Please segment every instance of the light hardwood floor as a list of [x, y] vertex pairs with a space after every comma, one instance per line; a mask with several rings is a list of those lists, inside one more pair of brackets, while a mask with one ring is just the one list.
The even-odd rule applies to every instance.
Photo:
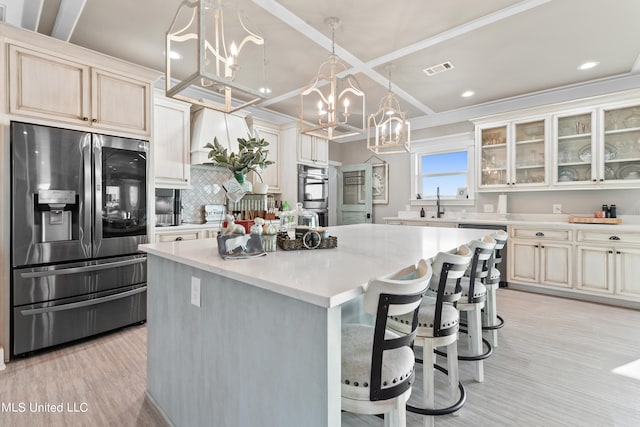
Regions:
[[[436, 426], [595, 426], [640, 426], [640, 361], [633, 378], [613, 373], [613, 369], [640, 359], [640, 311], [509, 290], [501, 288], [498, 293], [498, 311], [506, 319], [506, 325], [499, 333], [499, 345], [485, 364], [485, 383], [474, 383], [471, 362], [460, 362], [461, 378], [468, 392], [467, 402], [459, 414], [436, 418]], [[0, 426], [165, 426], [161, 418], [144, 397], [146, 364], [146, 327], [134, 326], [99, 338], [13, 362], [0, 375]], [[343, 413], [343, 427], [383, 426], [383, 421], [376, 417]], [[61, 413], [30, 413], [29, 402], [63, 404], [65, 411]], [[408, 426], [422, 425], [419, 416], [408, 414]], [[18, 411], [20, 403], [25, 403], [27, 411], [11, 413], [6, 411], [12, 403]], [[418, 404], [421, 384], [418, 380], [411, 400]], [[66, 406], [75, 404], [78, 410], [86, 408], [86, 412], [71, 413]], [[446, 379], [439, 373], [436, 382], [444, 389]], [[220, 426], [225, 427], [254, 427], [250, 426]]]

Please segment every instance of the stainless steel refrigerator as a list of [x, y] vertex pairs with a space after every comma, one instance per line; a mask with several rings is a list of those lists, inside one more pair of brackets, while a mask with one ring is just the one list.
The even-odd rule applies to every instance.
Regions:
[[12, 311], [11, 332], [12, 355], [20, 355], [43, 348], [76, 340], [142, 321], [146, 319], [146, 256], [138, 251], [138, 245], [147, 242], [147, 141], [109, 136], [19, 122], [11, 122], [11, 223], [11, 251], [12, 273], [11, 296]]

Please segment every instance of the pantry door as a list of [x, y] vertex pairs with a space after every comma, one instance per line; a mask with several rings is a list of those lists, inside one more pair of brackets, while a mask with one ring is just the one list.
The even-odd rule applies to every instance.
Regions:
[[372, 222], [372, 168], [371, 164], [355, 164], [351, 165], [346, 165], [338, 168], [338, 204], [337, 209], [338, 225], [343, 225]]

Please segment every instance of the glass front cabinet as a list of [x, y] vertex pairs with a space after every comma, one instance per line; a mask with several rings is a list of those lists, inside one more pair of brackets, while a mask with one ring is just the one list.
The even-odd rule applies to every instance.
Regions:
[[544, 117], [540, 119], [512, 122], [493, 126], [479, 127], [477, 138], [480, 142], [480, 174], [479, 178], [480, 188], [486, 189], [512, 187], [534, 187], [547, 184], [546, 162], [547, 121]]
[[573, 109], [561, 109], [550, 105], [545, 113], [544, 107], [532, 110], [533, 115], [519, 114], [505, 114], [503, 121], [480, 121], [476, 123], [478, 191], [538, 190], [553, 189], [624, 188], [637, 187], [640, 181], [640, 91], [624, 95], [624, 101], [609, 97], [610, 101], [590, 104], [584, 100]]
[[601, 139], [603, 143], [599, 150], [599, 154], [602, 160], [599, 173], [598, 180], [615, 180], [625, 184], [635, 180], [640, 180], [640, 104], [616, 108], [602, 108], [601, 113], [601, 120], [603, 124]]
[[597, 152], [595, 133], [595, 110], [587, 110], [558, 115], [554, 117], [554, 130], [555, 164], [552, 182], [560, 186], [568, 186], [589, 183], [598, 179], [598, 172], [596, 158], [593, 154]]
[[625, 187], [640, 179], [640, 104], [633, 105], [613, 105], [571, 114], [555, 116], [555, 145], [556, 167], [553, 181], [556, 186], [608, 186]]

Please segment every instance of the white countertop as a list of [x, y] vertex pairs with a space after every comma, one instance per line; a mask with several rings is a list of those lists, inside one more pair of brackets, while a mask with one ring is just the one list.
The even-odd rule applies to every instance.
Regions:
[[179, 231], [197, 229], [197, 230], [206, 229], [218, 229], [222, 226], [220, 222], [216, 222], [214, 223], [204, 223], [200, 224], [188, 223], [183, 223], [179, 225], [175, 226], [165, 226], [155, 227], [155, 233], [162, 232]]
[[279, 249], [259, 258], [224, 261], [218, 253], [217, 241], [213, 239], [158, 243], [141, 245], [139, 249], [154, 255], [247, 283], [326, 308], [335, 307], [363, 293], [363, 286], [372, 278], [395, 272], [422, 259], [432, 258], [440, 251], [446, 251], [485, 235], [487, 231], [470, 229], [415, 227], [375, 224], [359, 224], [346, 226], [330, 227], [329, 234], [338, 238], [338, 247], [331, 249], [287, 251]]
[[[617, 225], [607, 224], [591, 224], [569, 223], [569, 215], [561, 214], [508, 214], [504, 215], [492, 214], [471, 214], [467, 213], [466, 215], [446, 215], [440, 218], [421, 217], [417, 216], [414, 217], [410, 216], [384, 217], [384, 221], [404, 221], [432, 223], [463, 224], [518, 226], [546, 227], [614, 231], [640, 231], [640, 216], [636, 215], [623, 215], [619, 216], [623, 223]], [[577, 217], [586, 217], [589, 215], [571, 215]]]

